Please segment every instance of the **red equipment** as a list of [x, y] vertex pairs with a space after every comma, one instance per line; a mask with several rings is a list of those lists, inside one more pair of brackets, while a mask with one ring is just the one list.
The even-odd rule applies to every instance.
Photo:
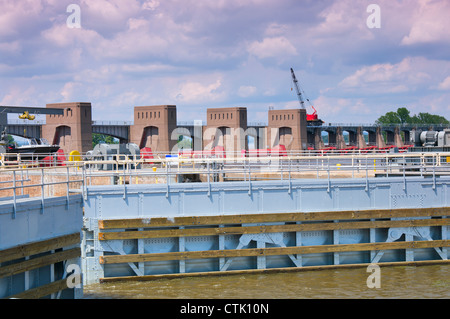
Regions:
[[[308, 102], [314, 111], [312, 114], [307, 114], [307, 125], [312, 126], [318, 126], [323, 124], [323, 121], [319, 119], [318, 118], [317, 112], [315, 108], [309, 103], [309, 99], [307, 99]], [[302, 109], [305, 109], [303, 98], [298, 84], [298, 81], [292, 68], [291, 69], [291, 74], [297, 93], [298, 98]]]

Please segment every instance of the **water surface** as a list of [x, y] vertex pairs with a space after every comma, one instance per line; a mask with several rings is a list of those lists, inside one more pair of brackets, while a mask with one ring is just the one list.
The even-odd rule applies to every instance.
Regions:
[[91, 299], [216, 299], [304, 299], [313, 298], [366, 299], [370, 298], [433, 299], [441, 299], [450, 298], [450, 265], [429, 265], [425, 266], [406, 266], [384, 267], [380, 268], [380, 288], [369, 288], [366, 281], [371, 274], [366, 268], [342, 269], [280, 273], [215, 276], [169, 279], [160, 279], [152, 281], [136, 281], [96, 284], [89, 285], [84, 287], [84, 298]]

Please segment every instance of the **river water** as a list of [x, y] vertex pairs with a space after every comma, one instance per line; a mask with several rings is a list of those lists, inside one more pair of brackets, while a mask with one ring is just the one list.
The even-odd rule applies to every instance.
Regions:
[[[136, 281], [96, 284], [84, 286], [84, 299], [91, 299], [311, 299], [325, 298], [330, 299], [338, 298], [343, 299], [396, 298], [407, 299], [450, 299], [450, 265], [441, 265], [381, 267], [378, 278], [379, 287], [368, 288], [368, 278], [372, 273], [365, 268], [324, 270], [281, 273], [216, 276], [169, 279], [160, 279], [152, 281]], [[370, 284], [376, 282], [369, 280]]]

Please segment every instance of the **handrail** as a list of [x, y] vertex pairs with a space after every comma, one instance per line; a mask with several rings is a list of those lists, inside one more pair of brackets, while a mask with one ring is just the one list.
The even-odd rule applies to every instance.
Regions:
[[[65, 166], [39, 167], [31, 165], [23, 165], [25, 161], [19, 162], [14, 166], [3, 165], [0, 172], [12, 174], [11, 179], [0, 183], [0, 191], [6, 191], [13, 190], [13, 199], [14, 207], [12, 219], [16, 216], [17, 192], [26, 188], [41, 187], [40, 199], [44, 210], [44, 187], [60, 185], [66, 185], [68, 203], [70, 193], [74, 191], [69, 188], [72, 183], [81, 183], [81, 189], [76, 189], [86, 198], [87, 186], [91, 183], [93, 178], [104, 176], [116, 176], [121, 178], [120, 182], [124, 188], [124, 196], [126, 196], [126, 178], [131, 185], [135, 177], [165, 177], [167, 197], [170, 191], [171, 178], [187, 174], [199, 174], [205, 176], [209, 197], [211, 188], [211, 184], [218, 180], [218, 176], [233, 178], [248, 182], [249, 194], [252, 192], [253, 182], [262, 179], [278, 179], [287, 182], [287, 190], [291, 193], [291, 183], [292, 179], [303, 177], [305, 173], [316, 173], [316, 178], [325, 177], [328, 182], [327, 192], [330, 191], [331, 179], [346, 173], [348, 178], [354, 178], [356, 173], [364, 180], [367, 191], [369, 187], [369, 175], [382, 174], [388, 177], [394, 174], [403, 178], [405, 189], [407, 177], [414, 174], [421, 176], [428, 174], [433, 177], [429, 180], [434, 188], [437, 182], [436, 177], [442, 174], [450, 174], [450, 152], [440, 153], [363, 154], [316, 156], [247, 157], [205, 158], [190, 158], [176, 157], [145, 159], [135, 155], [111, 154], [111, 160], [65, 161], [59, 163]], [[46, 174], [57, 174], [67, 176], [63, 181], [50, 181], [45, 178]], [[100, 164], [112, 164], [112, 170], [99, 170], [95, 168]], [[40, 182], [32, 181], [32, 175], [40, 177]], [[18, 173], [22, 174], [22, 178], [17, 178]]]
[[[45, 176], [45, 172], [51, 168], [45, 167], [39, 167], [15, 166], [2, 169], [2, 173], [11, 173], [12, 177], [10, 181], [2, 181], [2, 184], [7, 184], [11, 182], [12, 186], [4, 186], [0, 187], [0, 192], [11, 190], [13, 191], [12, 202], [13, 200], [13, 208], [12, 219], [16, 219], [18, 190], [22, 190], [22, 196], [24, 188], [40, 188], [40, 196], [34, 196], [41, 199], [42, 211], [43, 212], [45, 207], [44, 203], [46, 196], [45, 197], [44, 187], [65, 184], [67, 190], [66, 194], [67, 206], [69, 203], [70, 197], [70, 183], [81, 183], [83, 186], [86, 180], [82, 179], [70, 179], [71, 175], [69, 171], [72, 167], [80, 167], [69, 164], [65, 166], [66, 172], [66, 179], [62, 181], [46, 181]], [[38, 171], [40, 176], [40, 182], [33, 182], [31, 178], [31, 172]], [[21, 179], [17, 179], [17, 172], [21, 172]], [[24, 182], [31, 182], [25, 185]]]

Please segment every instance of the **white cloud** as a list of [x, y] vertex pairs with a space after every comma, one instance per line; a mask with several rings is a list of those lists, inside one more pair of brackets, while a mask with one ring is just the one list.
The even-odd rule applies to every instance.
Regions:
[[294, 56], [298, 54], [296, 49], [286, 37], [282, 36], [280, 37], [266, 38], [261, 42], [256, 41], [251, 43], [248, 47], [248, 52], [253, 55], [257, 56], [259, 58], [268, 58], [272, 57], [284, 59], [288, 56]]
[[74, 98], [78, 97], [75, 93], [75, 92], [81, 85], [81, 84], [74, 82], [67, 82], [69, 83], [65, 83], [60, 93], [63, 98], [63, 102], [72, 102]]
[[[192, 110], [202, 107], [253, 105], [255, 113], [267, 114], [267, 106], [298, 108], [295, 93], [289, 91], [291, 84], [289, 66], [308, 75], [299, 79], [310, 98], [318, 97], [315, 106], [323, 119], [329, 122], [347, 121], [346, 112], [350, 109], [357, 123], [368, 117], [367, 108], [386, 102], [386, 108], [396, 103], [412, 105], [423, 97], [435, 101], [433, 107], [450, 113], [450, 109], [440, 97], [450, 93], [450, 63], [447, 52], [450, 39], [449, 1], [396, 1], [380, 0], [382, 27], [376, 30], [367, 28], [367, 0], [300, 1], [234, 0], [200, 1], [122, 0], [78, 0], [81, 10], [81, 29], [71, 29], [66, 26], [68, 0], [0, 0], [0, 72], [3, 80], [0, 86], [0, 99], [14, 105], [43, 105], [61, 100], [88, 101], [93, 102], [93, 112], [115, 119], [129, 116], [132, 105], [177, 104], [180, 113], [196, 113], [191, 116], [205, 116]], [[426, 44], [412, 52], [400, 44]]]
[[95, 31], [90, 29], [83, 28], [77, 29], [68, 28], [65, 24], [55, 24], [49, 29], [42, 31], [42, 37], [47, 41], [61, 48], [73, 51], [73, 48], [80, 48], [89, 53], [88, 58], [100, 61], [104, 58], [111, 58], [121, 60], [126, 60], [132, 58], [138, 58], [147, 56], [161, 56], [169, 49], [169, 41], [161, 36], [153, 33], [149, 32], [150, 28], [149, 23], [143, 19], [129, 19], [127, 22], [127, 28], [121, 32], [117, 33], [112, 38], [104, 37]]
[[0, 101], [1, 105], [10, 105], [15, 106], [28, 105], [32, 104], [36, 105], [36, 99], [35, 99], [37, 92], [36, 88], [34, 86], [30, 86], [25, 88], [18, 86], [12, 86], [8, 91], [3, 97], [4, 98]]
[[358, 39], [371, 39], [373, 36], [371, 30], [367, 28], [366, 21], [368, 14], [366, 15], [367, 1], [335, 1], [329, 6], [317, 15], [324, 21], [311, 27], [311, 31], [317, 38], [341, 38], [345, 35], [353, 40]]
[[21, 49], [21, 45], [19, 41], [15, 40], [17, 41], [7, 42], [0, 42], [0, 52], [4, 53], [15, 54], [19, 53]]
[[240, 86], [238, 90], [238, 94], [239, 96], [244, 98], [249, 97], [255, 94], [257, 90], [255, 86]]
[[450, 90], [450, 76], [446, 77], [440, 84], [439, 82], [438, 89], [441, 90]]
[[351, 75], [343, 79], [339, 84], [340, 87], [351, 89], [365, 89], [369, 92], [397, 93], [410, 91], [416, 89], [419, 85], [423, 85], [430, 81], [432, 77], [423, 66], [430, 62], [422, 58], [411, 58], [409, 57], [396, 64], [386, 63], [372, 65], [362, 67]]
[[409, 45], [420, 43], [447, 42], [450, 40], [450, 35], [448, 31], [450, 27], [450, 21], [449, 17], [450, 9], [450, 2], [445, 1], [419, 0], [419, 6], [415, 13], [410, 31], [408, 35], [403, 37], [400, 44]]
[[165, 64], [157, 63], [130, 63], [128, 64], [121, 64], [121, 70], [125, 72], [127, 72], [139, 74], [139, 73], [144, 74], [150, 74], [153, 72], [159, 72], [174, 71], [178, 70], [178, 71], [182, 68], [178, 68], [174, 66]]
[[155, 10], [159, 7], [160, 3], [159, 1], [155, 0], [146, 0], [142, 5], [142, 9], [147, 10], [153, 11]]
[[[367, 118], [367, 115], [378, 112], [369, 105], [362, 99], [358, 98], [350, 98], [334, 97], [320, 96], [311, 103], [317, 111], [318, 117], [328, 123], [350, 123], [358, 121], [358, 118]], [[307, 113], [312, 114], [314, 110], [306, 105]], [[360, 123], [365, 121], [359, 120]], [[370, 120], [366, 120], [366, 122], [370, 122]]]
[[89, 0], [80, 0], [81, 16], [81, 24], [83, 28], [89, 28], [102, 33], [107, 33], [116, 32], [122, 30], [129, 18], [139, 15], [141, 8], [140, 2], [136, 0], [97, 0], [93, 1]]
[[136, 106], [144, 103], [146, 102], [142, 101], [143, 95], [142, 93], [131, 90], [132, 91], [128, 91], [122, 92], [116, 97], [114, 102], [114, 106], [118, 107], [122, 106]]
[[95, 31], [83, 28], [70, 28], [65, 24], [55, 24], [50, 28], [42, 31], [41, 36], [46, 40], [60, 47], [72, 47], [70, 48], [78, 47], [93, 47], [99, 44], [104, 39]]
[[274, 37], [275, 36], [281, 36], [287, 32], [289, 28], [287, 25], [283, 24], [276, 23], [272, 23], [266, 28], [265, 33], [268, 36]]
[[3, 36], [19, 35], [21, 30], [29, 25], [33, 25], [35, 20], [40, 18], [43, 8], [42, 1], [30, 0], [25, 0], [21, 1], [2, 1], [0, 5], [0, 37]]
[[217, 79], [214, 83], [207, 84], [203, 84], [199, 82], [193, 82], [189, 81], [184, 83], [180, 85], [179, 90], [174, 94], [175, 99], [181, 102], [191, 103], [206, 102], [213, 102], [222, 100], [225, 96], [225, 94], [219, 90], [222, 84], [221, 79]]
[[129, 30], [133, 30], [143, 28], [148, 28], [149, 26], [149, 21], [145, 19], [137, 18], [131, 18], [127, 21]]

